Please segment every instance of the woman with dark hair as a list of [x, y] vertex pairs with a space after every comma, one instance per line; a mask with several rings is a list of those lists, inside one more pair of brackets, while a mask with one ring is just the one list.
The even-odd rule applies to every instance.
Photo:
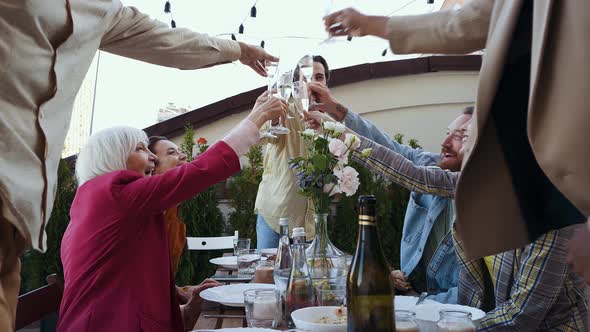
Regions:
[[[181, 331], [193, 329], [184, 323], [194, 321], [194, 308], [189, 303], [179, 307], [171, 267], [167, 233], [163, 212], [237, 172], [240, 168], [239, 157], [260, 140], [259, 129], [267, 121], [286, 115], [287, 104], [276, 98], [271, 98], [262, 103], [257, 103], [249, 116], [217, 143], [193, 161], [170, 170], [164, 174], [152, 175], [158, 158], [147, 149], [147, 137], [143, 131], [128, 127], [109, 128], [92, 135], [78, 157], [76, 168], [79, 185], [70, 213], [71, 221], [62, 239], [61, 254], [64, 270], [65, 288], [61, 305], [58, 331]], [[195, 290], [191, 297], [199, 297]]]

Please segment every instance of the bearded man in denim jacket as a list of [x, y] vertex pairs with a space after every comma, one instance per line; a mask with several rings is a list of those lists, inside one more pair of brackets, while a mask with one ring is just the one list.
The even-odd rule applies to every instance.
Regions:
[[[404, 222], [400, 252], [400, 270], [392, 273], [397, 291], [409, 295], [428, 291], [428, 298], [444, 303], [456, 303], [459, 272], [459, 266], [454, 247], [451, 232], [454, 215], [453, 201], [447, 198], [431, 195], [412, 192], [409, 200]], [[460, 128], [472, 118], [473, 108], [469, 107], [449, 125], [446, 136], [441, 144], [441, 153], [433, 153], [398, 143], [367, 120], [350, 111], [336, 100], [325, 86], [315, 83], [309, 83], [310, 90], [320, 105], [316, 109], [327, 113], [337, 120], [345, 123], [348, 128], [367, 138], [399, 153], [417, 165], [426, 166], [436, 166], [453, 171], [460, 171], [462, 157], [458, 153], [462, 145], [462, 134]]]

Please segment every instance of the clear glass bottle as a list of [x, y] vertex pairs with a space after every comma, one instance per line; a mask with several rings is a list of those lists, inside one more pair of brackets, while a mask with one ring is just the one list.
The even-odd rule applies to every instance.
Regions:
[[389, 275], [389, 268], [380, 243], [376, 221], [376, 198], [371, 195], [359, 196], [360, 210], [357, 244], [347, 281], [347, 332], [363, 332], [367, 331], [378, 332], [390, 332], [395, 331], [394, 311], [394, 292], [392, 282]]
[[[281, 296], [281, 300], [282, 314], [286, 313], [285, 306], [285, 294], [291, 271], [293, 262], [289, 236], [289, 227], [288, 218], [280, 218], [279, 222], [281, 238], [279, 240], [275, 262], [273, 276], [275, 284]], [[287, 319], [287, 317], [283, 317], [283, 321]]]
[[275, 284], [278, 290], [284, 293], [285, 292], [290, 275], [292, 266], [292, 255], [289, 237], [289, 227], [288, 218], [280, 218], [279, 222], [280, 230], [280, 237], [275, 260], [274, 276]]
[[437, 327], [439, 332], [475, 332], [476, 330], [471, 318], [472, 316], [470, 312], [458, 310], [441, 310], [439, 313], [440, 317], [437, 323]]
[[306, 250], [306, 255], [312, 279], [314, 282], [315, 287], [327, 287], [333, 285], [345, 285], [348, 271], [345, 254], [332, 244], [328, 236], [327, 227], [328, 214], [314, 214], [315, 226], [315, 238]]
[[294, 326], [291, 316], [292, 312], [298, 309], [313, 306], [315, 305], [315, 300], [313, 284], [307, 264], [305, 253], [305, 231], [303, 227], [293, 228], [293, 240], [292, 251], [293, 263], [286, 291], [285, 312], [289, 328], [293, 328]]

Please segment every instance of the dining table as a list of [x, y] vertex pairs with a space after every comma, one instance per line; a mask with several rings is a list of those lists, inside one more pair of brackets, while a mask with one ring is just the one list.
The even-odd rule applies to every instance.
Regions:
[[[193, 329], [195, 331], [204, 330], [202, 331], [207, 331], [226, 328], [232, 328], [247, 327], [247, 324], [245, 316], [245, 309], [242, 307], [230, 307], [214, 302], [204, 300], [201, 313]], [[219, 266], [215, 274], [216, 277], [230, 276], [237, 275], [238, 271], [234, 269], [229, 269]], [[223, 284], [231, 284], [249, 282], [242, 280], [240, 281], [233, 281], [225, 282], [219, 281]], [[286, 324], [282, 324], [275, 330], [287, 330]], [[223, 256], [232, 256], [234, 253], [227, 253]]]

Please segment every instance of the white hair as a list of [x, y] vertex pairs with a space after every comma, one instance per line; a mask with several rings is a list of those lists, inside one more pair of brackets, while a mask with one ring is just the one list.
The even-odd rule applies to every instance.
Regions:
[[132, 127], [122, 126], [118, 126], [99, 131], [91, 136], [85, 145], [81, 150], [76, 161], [76, 174], [79, 185], [81, 185], [92, 178], [115, 171], [127, 169], [127, 161], [128, 157], [134, 150], [140, 142], [147, 145], [147, 134], [141, 130]]

